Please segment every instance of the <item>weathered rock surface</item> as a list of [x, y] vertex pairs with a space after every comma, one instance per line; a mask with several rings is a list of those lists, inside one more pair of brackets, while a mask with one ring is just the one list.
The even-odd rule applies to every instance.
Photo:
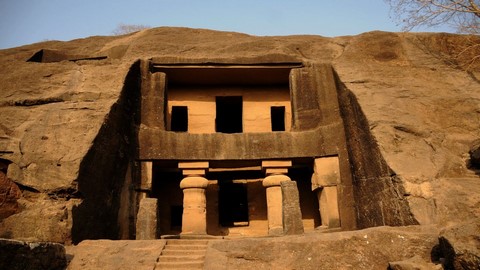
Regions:
[[72, 208], [78, 203], [74, 200], [67, 201], [61, 200], [52, 200], [47, 195], [41, 194], [28, 194], [24, 190], [23, 197], [18, 202], [24, 209], [20, 212], [4, 220], [0, 224], [0, 237], [14, 239], [20, 239], [30, 241], [48, 241], [62, 243], [71, 243], [72, 227]]
[[150, 270], [154, 268], [158, 258], [166, 242], [162, 240], [144, 241], [146, 240], [125, 241], [121, 240], [117, 241], [103, 240], [98, 240], [94, 241], [86, 240], [75, 246], [67, 247], [67, 254], [73, 257], [68, 267], [69, 270], [108, 269], [112, 270], [143, 269]]
[[480, 170], [480, 140], [476, 140], [478, 141], [474, 141], [471, 147], [469, 152], [470, 156], [470, 165], [475, 168], [475, 169]]
[[420, 257], [416, 255], [416, 256], [413, 257], [406, 260], [393, 262], [391, 262], [390, 261], [388, 270], [431, 270], [436, 269], [440, 270], [443, 269], [442, 265], [440, 264], [435, 264], [430, 262], [426, 262]]
[[443, 256], [445, 269], [480, 269], [480, 224], [476, 223], [467, 223], [465, 224], [457, 225], [445, 228], [440, 233], [438, 252]]
[[[7, 178], [6, 174], [2, 171], [0, 171], [0, 221], [3, 219], [12, 215], [19, 211], [19, 206], [17, 201], [21, 195], [21, 191], [17, 185], [14, 182]], [[1, 163], [0, 166], [1, 168]]]
[[[204, 269], [389, 269], [393, 270], [430, 269], [478, 269], [479, 247], [478, 232], [479, 226], [472, 223], [464, 227], [453, 227], [443, 230], [438, 239], [439, 231], [436, 226], [378, 227], [348, 232], [308, 233], [302, 236], [267, 237], [244, 239], [209, 239], [210, 243], [206, 253]], [[75, 246], [67, 246], [67, 255], [73, 258], [68, 268], [72, 270], [81, 269], [152, 269], [156, 262], [166, 242], [165, 240], [120, 240], [116, 241], [104, 240], [86, 240]]]
[[0, 239], [0, 269], [19, 270], [44, 270], [58, 270], [65, 269], [67, 265], [66, 254], [64, 246], [56, 243], [40, 242], [27, 242], [12, 240]]
[[[109, 37], [94, 37], [64, 42], [49, 41], [0, 51], [0, 157], [11, 161], [7, 176], [22, 190], [22, 197], [17, 200], [19, 212], [4, 219], [0, 224], [0, 235], [10, 238], [39, 239], [68, 243], [75, 237], [77, 242], [86, 238], [113, 238], [130, 237], [116, 223], [118, 216], [129, 214], [119, 210], [126, 195], [122, 192], [129, 184], [114, 181], [128, 174], [127, 163], [133, 142], [129, 141], [131, 106], [123, 95], [136, 81], [127, 75], [136, 67], [136, 60], [154, 57], [228, 59], [233, 62], [240, 57], [287, 55], [308, 61], [332, 63], [339, 80], [351, 94], [350, 98], [365, 115], [366, 133], [371, 133], [371, 144], [379, 149], [388, 171], [382, 181], [394, 181], [397, 188], [394, 192], [404, 192], [414, 218], [421, 224], [435, 224], [449, 226], [480, 218], [480, 173], [468, 163], [474, 164], [477, 151], [470, 145], [480, 138], [480, 67], [474, 65], [468, 73], [461, 68], [466, 59], [457, 59], [457, 65], [451, 61], [467, 36], [443, 34], [370, 32], [356, 36], [329, 38], [315, 36], [258, 37], [235, 33], [182, 28], [155, 28], [123, 36]], [[389, 243], [378, 241], [378, 249], [365, 255], [349, 246], [349, 242], [360, 244], [355, 238], [348, 238], [340, 248], [348, 246], [353, 258], [365, 256], [368, 264], [376, 265], [369, 256], [382, 252], [381, 246]], [[393, 257], [380, 261], [384, 270], [390, 262], [410, 259], [416, 254], [410, 253], [400, 257]], [[26, 62], [42, 49], [44, 54], [38, 62]], [[82, 231], [85, 223], [97, 229], [93, 234]], [[412, 240], [403, 248], [414, 249], [417, 242]], [[370, 185], [371, 178], [366, 175], [361, 180]], [[287, 248], [299, 249], [294, 240]], [[234, 259], [233, 264], [241, 260], [248, 266], [248, 259]], [[85, 204], [86, 196], [95, 203]], [[314, 247], [306, 245], [306, 250], [313, 252]], [[93, 209], [99, 209], [94, 216], [89, 215]], [[283, 245], [279, 239], [272, 245]], [[334, 265], [332, 260], [327, 259], [327, 265]], [[1, 189], [8, 189], [7, 183]]]
[[396, 228], [390, 227], [380, 227], [348, 232], [320, 233], [306, 234], [302, 236], [289, 236], [278, 238], [263, 238], [213, 242], [207, 252], [205, 263], [205, 269], [387, 269], [390, 262], [407, 260], [415, 256], [420, 257], [418, 264], [434, 266], [430, 258], [431, 249], [438, 243], [436, 228], [430, 227], [413, 227]]

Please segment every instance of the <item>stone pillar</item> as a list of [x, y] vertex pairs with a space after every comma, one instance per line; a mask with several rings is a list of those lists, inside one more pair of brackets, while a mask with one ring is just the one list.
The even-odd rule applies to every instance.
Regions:
[[321, 218], [322, 227], [327, 228], [335, 228], [341, 226], [339, 214], [338, 201], [338, 194], [337, 187], [340, 183], [339, 164], [338, 157], [324, 157], [315, 159], [314, 164], [314, 173], [312, 176], [312, 190], [316, 192], [319, 202], [319, 210]]
[[340, 222], [338, 206], [337, 190], [337, 186], [328, 186], [318, 189], [317, 195], [319, 202], [319, 209], [321, 217], [322, 225], [327, 228], [333, 228], [340, 227]]
[[157, 202], [158, 202], [156, 198], [142, 198], [139, 205], [139, 210], [137, 215], [136, 226], [136, 240], [149, 240], [156, 239], [157, 233]]
[[283, 208], [281, 182], [288, 181], [292, 180], [286, 175], [288, 172], [288, 167], [291, 167], [291, 161], [263, 161], [262, 166], [265, 170], [267, 175], [263, 181], [263, 185], [266, 189], [267, 207], [268, 225], [269, 231], [269, 235], [282, 235], [284, 230], [283, 229], [283, 216], [282, 212]]
[[148, 197], [149, 193], [151, 192], [152, 186], [153, 162], [149, 161], [141, 161], [140, 163], [140, 167], [141, 181], [139, 190], [140, 192], [139, 196], [140, 200]]
[[304, 229], [301, 210], [299, 202], [299, 194], [296, 181], [281, 181], [282, 201], [282, 208], [283, 228], [284, 234], [287, 235], [304, 234]]
[[157, 205], [157, 198], [149, 198], [151, 191], [152, 187], [152, 183], [153, 163], [150, 161], [140, 161], [139, 165], [140, 167], [140, 186], [137, 191], [138, 199], [140, 200], [136, 217], [135, 232], [137, 240], [147, 240], [156, 239], [157, 235], [158, 214]]
[[204, 176], [208, 168], [208, 162], [180, 162], [179, 167], [182, 171], [185, 178], [180, 183], [180, 187], [183, 191], [184, 195], [183, 202], [182, 229], [182, 234], [207, 234], [206, 209], [206, 200], [205, 191], [209, 181]]

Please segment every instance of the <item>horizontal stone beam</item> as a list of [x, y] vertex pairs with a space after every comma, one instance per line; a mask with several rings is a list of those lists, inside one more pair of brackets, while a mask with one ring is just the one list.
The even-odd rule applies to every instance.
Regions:
[[142, 126], [139, 131], [139, 160], [153, 160], [157, 159], [164, 160], [200, 161], [209, 160], [246, 160], [299, 158], [304, 157], [316, 157], [338, 155], [338, 149], [342, 138], [338, 135], [343, 128], [341, 122], [317, 128], [309, 131], [291, 132], [253, 133], [246, 133], [226, 134], [222, 133], [200, 134], [195, 134], [172, 132]]

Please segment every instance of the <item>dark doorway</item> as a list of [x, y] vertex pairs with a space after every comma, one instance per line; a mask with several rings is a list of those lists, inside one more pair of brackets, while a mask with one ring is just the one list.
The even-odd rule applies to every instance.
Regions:
[[157, 236], [168, 235], [176, 235], [181, 233], [183, 208], [183, 192], [179, 187], [183, 176], [181, 172], [175, 170], [171, 170], [158, 166], [154, 164], [152, 178], [153, 176], [152, 187], [152, 191], [149, 197], [158, 198], [157, 211], [158, 216], [157, 221]]
[[181, 231], [182, 225], [183, 206], [181, 205], [172, 205], [170, 211], [171, 209], [171, 230], [177, 231]]
[[183, 132], [187, 132], [188, 130], [188, 110], [187, 106], [174, 106], [172, 107], [171, 120], [171, 131]]
[[285, 107], [283, 106], [273, 106], [275, 107], [271, 107], [271, 123], [272, 131], [285, 131]]
[[313, 172], [313, 165], [306, 167], [298, 167], [290, 169], [288, 175], [291, 179], [297, 182], [297, 186], [299, 194], [300, 204], [301, 211], [303, 220], [313, 220], [313, 228], [309, 228], [305, 227], [305, 230], [311, 230], [321, 225], [321, 219], [319, 211], [319, 204], [317, 196], [317, 191], [312, 191], [312, 185], [311, 180]]
[[216, 97], [216, 132], [229, 133], [239, 133], [243, 132], [243, 122], [242, 124], [243, 116], [243, 111], [242, 96], [230, 96], [228, 97]]
[[247, 226], [249, 221], [248, 216], [248, 202], [247, 195], [246, 184], [238, 183], [234, 183], [231, 181], [219, 181], [219, 221], [221, 225], [225, 227], [242, 226]]

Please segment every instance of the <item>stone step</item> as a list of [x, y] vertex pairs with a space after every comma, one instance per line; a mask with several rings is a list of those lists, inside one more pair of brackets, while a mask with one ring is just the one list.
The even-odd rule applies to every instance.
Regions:
[[164, 249], [165, 250], [205, 250], [207, 249], [207, 245], [173, 245], [167, 244]]
[[172, 240], [167, 240], [167, 242], [158, 259], [155, 269], [203, 269], [204, 261], [207, 248], [208, 240], [199, 240], [197, 239], [193, 240], [171, 239]]
[[174, 255], [161, 255], [158, 260], [160, 262], [203, 262], [205, 255], [188, 255], [184, 256]]
[[208, 240], [182, 240], [176, 239], [174, 240], [167, 240], [167, 245], [206, 245], [208, 244]]
[[203, 269], [203, 261], [198, 261], [200, 262], [159, 262], [157, 263], [155, 268], [156, 270], [159, 269], [163, 270], [164, 269]]
[[180, 250], [172, 249], [164, 249], [161, 253], [162, 257], [164, 255], [178, 255], [182, 256], [187, 255], [205, 255], [205, 250], [194, 250], [184, 249]]

